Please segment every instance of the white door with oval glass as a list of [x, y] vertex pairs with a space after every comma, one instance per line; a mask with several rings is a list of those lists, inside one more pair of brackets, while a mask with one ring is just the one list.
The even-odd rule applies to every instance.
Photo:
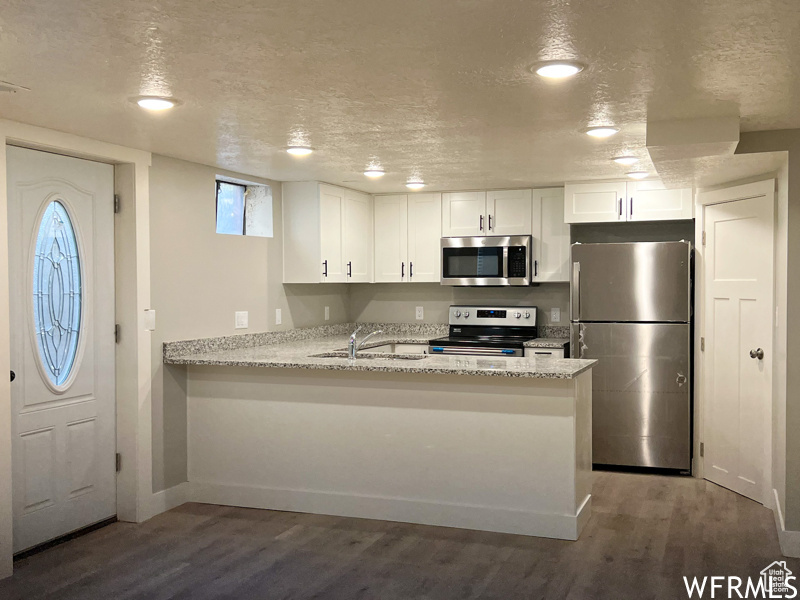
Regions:
[[12, 367], [15, 377], [11, 385], [13, 482], [14, 552], [19, 552], [116, 515], [115, 473], [114, 223], [113, 206], [113, 166], [104, 164], [9, 146], [7, 153]]

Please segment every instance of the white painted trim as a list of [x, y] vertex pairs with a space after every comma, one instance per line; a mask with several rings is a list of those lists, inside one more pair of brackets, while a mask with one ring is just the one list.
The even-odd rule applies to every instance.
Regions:
[[[119, 345], [131, 344], [132, 376], [124, 379], [117, 378], [117, 445], [125, 454], [125, 464], [117, 479], [117, 513], [121, 520], [138, 522], [150, 515], [152, 499], [151, 360], [150, 334], [141, 327], [145, 309], [150, 308], [149, 180], [150, 153], [12, 121], [0, 120], [0, 261], [0, 332], [7, 332], [0, 335], [0, 371], [9, 372], [10, 359], [7, 340], [3, 343], [9, 329], [8, 298], [7, 201], [5, 146], [10, 144], [112, 164], [132, 166], [130, 219], [123, 224], [130, 241], [124, 249], [135, 258], [135, 266], [128, 272], [117, 274], [117, 286], [119, 290], [120, 277], [124, 278], [127, 290], [135, 290], [135, 302], [130, 304], [130, 315], [123, 315], [139, 325], [137, 335], [131, 335]], [[11, 543], [13, 528], [10, 497], [12, 486], [10, 462], [10, 387], [4, 381], [0, 386], [0, 578], [11, 575], [13, 569]], [[117, 234], [121, 233], [121, 219], [117, 224]]]
[[189, 496], [190, 492], [190, 488], [189, 483], [185, 482], [153, 494], [152, 495], [142, 520], [146, 520], [177, 507], [191, 500]]
[[[738, 185], [733, 182], [731, 186], [703, 192], [698, 192], [696, 196], [695, 279], [695, 410], [696, 423], [695, 443], [702, 442], [705, 437], [705, 405], [704, 401], [705, 381], [705, 355], [700, 350], [700, 338], [705, 336], [705, 265], [704, 261], [705, 249], [702, 243], [702, 233], [705, 228], [705, 207], [715, 204], [731, 202], [760, 197], [770, 198], [773, 205], [773, 210], [777, 212], [776, 201], [776, 178]], [[772, 392], [765, 417], [765, 447], [762, 491], [763, 505], [771, 506], [770, 493], [772, 486]], [[696, 477], [704, 477], [704, 458], [699, 457], [699, 447], [695, 454], [694, 464], [697, 469]], [[773, 292], [772, 331], [774, 336], [774, 305], [777, 300]], [[773, 259], [773, 286], [776, 278]], [[773, 248], [775, 243], [775, 230], [773, 225]], [[774, 390], [774, 380], [771, 385]]]
[[187, 496], [191, 501], [210, 504], [350, 517], [489, 531], [570, 540], [575, 540], [591, 515], [591, 496], [587, 496], [576, 515], [541, 513], [453, 503], [435, 503], [405, 498], [372, 496], [313, 491], [195, 482], [189, 482]]
[[786, 531], [782, 508], [780, 505], [779, 495], [777, 490], [773, 489], [771, 506], [768, 506], [773, 510], [781, 551], [784, 556], [796, 558], [800, 558], [800, 531]]

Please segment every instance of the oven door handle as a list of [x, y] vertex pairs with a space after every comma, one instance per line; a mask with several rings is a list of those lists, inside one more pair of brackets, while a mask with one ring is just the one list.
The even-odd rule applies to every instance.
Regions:
[[483, 355], [512, 356], [518, 352], [512, 349], [488, 348], [466, 347], [468, 348], [456, 347], [449, 347], [431, 346], [429, 349], [432, 354], [447, 354], [470, 355]]

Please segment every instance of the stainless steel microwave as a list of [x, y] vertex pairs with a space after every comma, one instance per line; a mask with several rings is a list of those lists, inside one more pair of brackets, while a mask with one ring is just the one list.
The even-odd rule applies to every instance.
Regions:
[[531, 236], [494, 236], [490, 237], [447, 237], [441, 239], [442, 264], [441, 285], [464, 286], [527, 286], [531, 284], [533, 259], [532, 254], [533, 245]]

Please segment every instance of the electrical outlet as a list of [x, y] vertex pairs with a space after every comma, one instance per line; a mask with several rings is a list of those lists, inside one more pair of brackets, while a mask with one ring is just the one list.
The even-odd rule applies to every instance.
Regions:
[[248, 328], [248, 311], [235, 311], [235, 329], [244, 329]]
[[561, 313], [560, 308], [551, 308], [550, 315], [550, 319], [551, 323], [559, 323], [561, 320]]
[[282, 323], [281, 309], [276, 309], [275, 322], [276, 326], [277, 325], [283, 324]]
[[424, 318], [424, 310], [422, 306], [417, 306], [416, 309], [416, 320], [423, 320]]
[[325, 306], [324, 309], [324, 320], [327, 321], [330, 319], [330, 308], [329, 306]]

